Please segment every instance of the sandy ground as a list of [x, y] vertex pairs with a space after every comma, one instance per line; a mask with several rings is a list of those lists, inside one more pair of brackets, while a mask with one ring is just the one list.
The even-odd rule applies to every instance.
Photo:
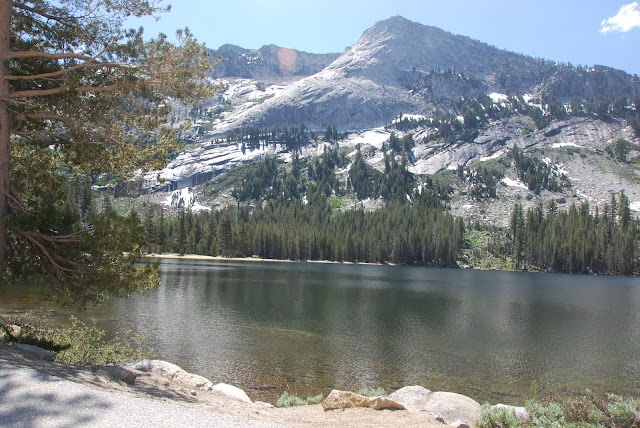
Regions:
[[202, 260], [226, 262], [266, 262], [289, 263], [303, 263], [326, 264], [338, 264], [369, 265], [375, 265], [379, 266], [382, 265], [377, 263], [351, 262], [343, 262], [324, 260], [292, 261], [293, 260], [275, 259], [267, 259], [254, 257], [238, 258], [233, 258], [214, 256], [208, 256], [193, 254], [187, 254], [183, 255], [168, 253], [158, 254], [152, 253], [150, 254], [145, 254], [142, 258], [151, 259], [173, 259], [196, 260]]
[[431, 415], [424, 412], [396, 411], [377, 411], [369, 409], [350, 409], [324, 412], [319, 404], [284, 409], [268, 408], [263, 405], [238, 401], [212, 391], [197, 391], [181, 389], [163, 378], [140, 373], [134, 385], [128, 385], [122, 382], [115, 380], [106, 373], [94, 367], [86, 366], [74, 366], [38, 360], [25, 353], [19, 351], [12, 346], [3, 344], [0, 348], [0, 362], [10, 364], [17, 367], [30, 368], [40, 372], [117, 394], [124, 394], [150, 400], [157, 400], [209, 412], [271, 422], [293, 427], [324, 427], [328, 428], [385, 427], [444, 427]]

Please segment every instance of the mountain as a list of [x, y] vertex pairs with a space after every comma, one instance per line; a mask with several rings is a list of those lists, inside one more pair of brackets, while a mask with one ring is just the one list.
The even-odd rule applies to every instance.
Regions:
[[[496, 225], [504, 225], [515, 200], [525, 200], [527, 205], [556, 199], [566, 203], [587, 201], [601, 207], [610, 200], [610, 195], [624, 190], [631, 200], [634, 211], [640, 212], [640, 131], [638, 77], [605, 66], [575, 67], [504, 51], [475, 40], [396, 17], [377, 23], [340, 56], [307, 54], [271, 45], [252, 51], [228, 44], [213, 52], [223, 57], [213, 73], [223, 89], [212, 99], [190, 112], [183, 108], [171, 120], [179, 123], [186, 117], [196, 120], [196, 126], [182, 138], [189, 144], [172, 158], [164, 170], [147, 173], [142, 179], [144, 193], [175, 191], [214, 181], [206, 186], [217, 196], [202, 200], [209, 206], [224, 206], [232, 201], [233, 188], [240, 186], [242, 172], [227, 174], [235, 168], [274, 154], [285, 164], [292, 162], [294, 150], [302, 158], [322, 158], [325, 148], [338, 148], [346, 163], [334, 172], [343, 189], [351, 187], [348, 172], [358, 149], [367, 165], [382, 174], [387, 174], [390, 141], [393, 134], [413, 141], [406, 149], [395, 152], [399, 159], [406, 155], [406, 170], [420, 181], [439, 176], [453, 181], [452, 213]], [[572, 184], [558, 191], [523, 182], [510, 157], [515, 145], [532, 158], [532, 171], [548, 171], [557, 178], [564, 174]], [[484, 197], [486, 183], [476, 177], [497, 169], [505, 177], [489, 199]], [[384, 203], [374, 195], [367, 202], [352, 200], [354, 206]], [[332, 135], [324, 134], [328, 124], [335, 124]]]
[[212, 74], [212, 78], [238, 78], [264, 80], [297, 77], [305, 77], [319, 72], [336, 59], [339, 54], [313, 54], [274, 45], [266, 45], [257, 50], [246, 49], [230, 44], [226, 44], [217, 49], [211, 51], [211, 57], [219, 60], [216, 64]]
[[[636, 78], [622, 71], [600, 66], [589, 68], [569, 66], [501, 50], [470, 38], [452, 34], [441, 29], [416, 23], [401, 17], [394, 17], [377, 23], [363, 34], [357, 42], [322, 70], [296, 81], [278, 94], [233, 116], [219, 127], [220, 132], [251, 124], [274, 126], [305, 124], [310, 128], [322, 129], [331, 122], [341, 129], [365, 129], [385, 125], [399, 113], [428, 114], [451, 107], [451, 101], [478, 93], [527, 94], [537, 97], [565, 102], [603, 96], [612, 97], [629, 95], [639, 86]], [[259, 51], [241, 51], [237, 48], [226, 46], [217, 51], [233, 51], [239, 59], [229, 64], [219, 64], [219, 75], [252, 78], [275, 77], [285, 75], [277, 58], [282, 48], [264, 47]], [[320, 67], [331, 56], [317, 57], [299, 53], [300, 64], [292, 68], [288, 75], [302, 76]]]

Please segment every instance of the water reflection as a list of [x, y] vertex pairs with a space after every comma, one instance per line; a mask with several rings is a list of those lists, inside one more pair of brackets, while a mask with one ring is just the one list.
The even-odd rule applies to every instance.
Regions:
[[127, 300], [110, 300], [104, 307], [85, 316], [95, 316], [112, 329], [132, 326], [148, 337], [149, 344], [161, 352], [165, 358], [213, 380], [233, 383], [247, 390], [253, 398], [273, 401], [284, 389], [305, 396], [335, 388], [355, 390], [362, 386], [380, 386], [391, 389], [415, 383], [432, 389], [462, 392], [479, 400], [520, 402], [531, 393], [532, 385], [555, 394], [582, 394], [588, 387], [597, 393], [611, 391], [637, 395], [640, 390], [640, 364], [637, 357], [640, 346], [640, 287], [635, 279], [560, 275], [370, 266], [275, 263], [214, 263], [166, 260], [161, 266], [162, 280], [160, 287]]

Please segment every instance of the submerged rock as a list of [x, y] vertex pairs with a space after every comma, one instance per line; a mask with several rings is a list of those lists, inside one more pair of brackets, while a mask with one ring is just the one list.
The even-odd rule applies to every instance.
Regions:
[[322, 403], [324, 411], [339, 409], [343, 409], [356, 407], [371, 408], [375, 410], [407, 410], [404, 406], [387, 397], [367, 397], [353, 392], [347, 391], [332, 390], [331, 392]]

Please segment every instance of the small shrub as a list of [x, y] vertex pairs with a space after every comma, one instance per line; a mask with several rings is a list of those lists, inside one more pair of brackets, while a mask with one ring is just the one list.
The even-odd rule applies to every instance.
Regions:
[[640, 419], [637, 414], [640, 410], [640, 402], [631, 398], [624, 398], [617, 395], [609, 394], [607, 398], [609, 402], [607, 408], [609, 414], [615, 426], [631, 426]]
[[386, 396], [387, 394], [385, 390], [383, 388], [379, 387], [372, 388], [370, 387], [363, 387], [357, 391], [357, 393], [366, 397], [371, 397]]
[[306, 399], [307, 404], [320, 404], [323, 400], [324, 397], [322, 393], [315, 396], [311, 396]]
[[479, 428], [516, 428], [520, 427], [520, 421], [513, 411], [511, 411], [505, 408], [494, 408], [486, 402], [482, 407], [482, 412], [480, 421], [475, 425]]
[[92, 364], [101, 365], [112, 363], [116, 365], [122, 365], [143, 357], [148, 358], [155, 356], [155, 352], [139, 347], [142, 338], [129, 331], [122, 333], [110, 339], [106, 339], [106, 333], [95, 325], [88, 326], [75, 317], [71, 316], [71, 327], [54, 328], [46, 326], [46, 321], [34, 319], [32, 323], [27, 320], [21, 323], [24, 332], [20, 338], [21, 342], [35, 345], [54, 352], [54, 360], [65, 364], [82, 365]]
[[278, 398], [276, 402], [275, 406], [281, 408], [286, 407], [290, 407], [306, 405], [308, 403], [304, 399], [294, 394], [291, 394], [285, 390]]
[[563, 407], [556, 403], [543, 404], [533, 400], [531, 400], [526, 403], [526, 408], [529, 413], [529, 419], [525, 426], [527, 427], [562, 428], [566, 426]]

